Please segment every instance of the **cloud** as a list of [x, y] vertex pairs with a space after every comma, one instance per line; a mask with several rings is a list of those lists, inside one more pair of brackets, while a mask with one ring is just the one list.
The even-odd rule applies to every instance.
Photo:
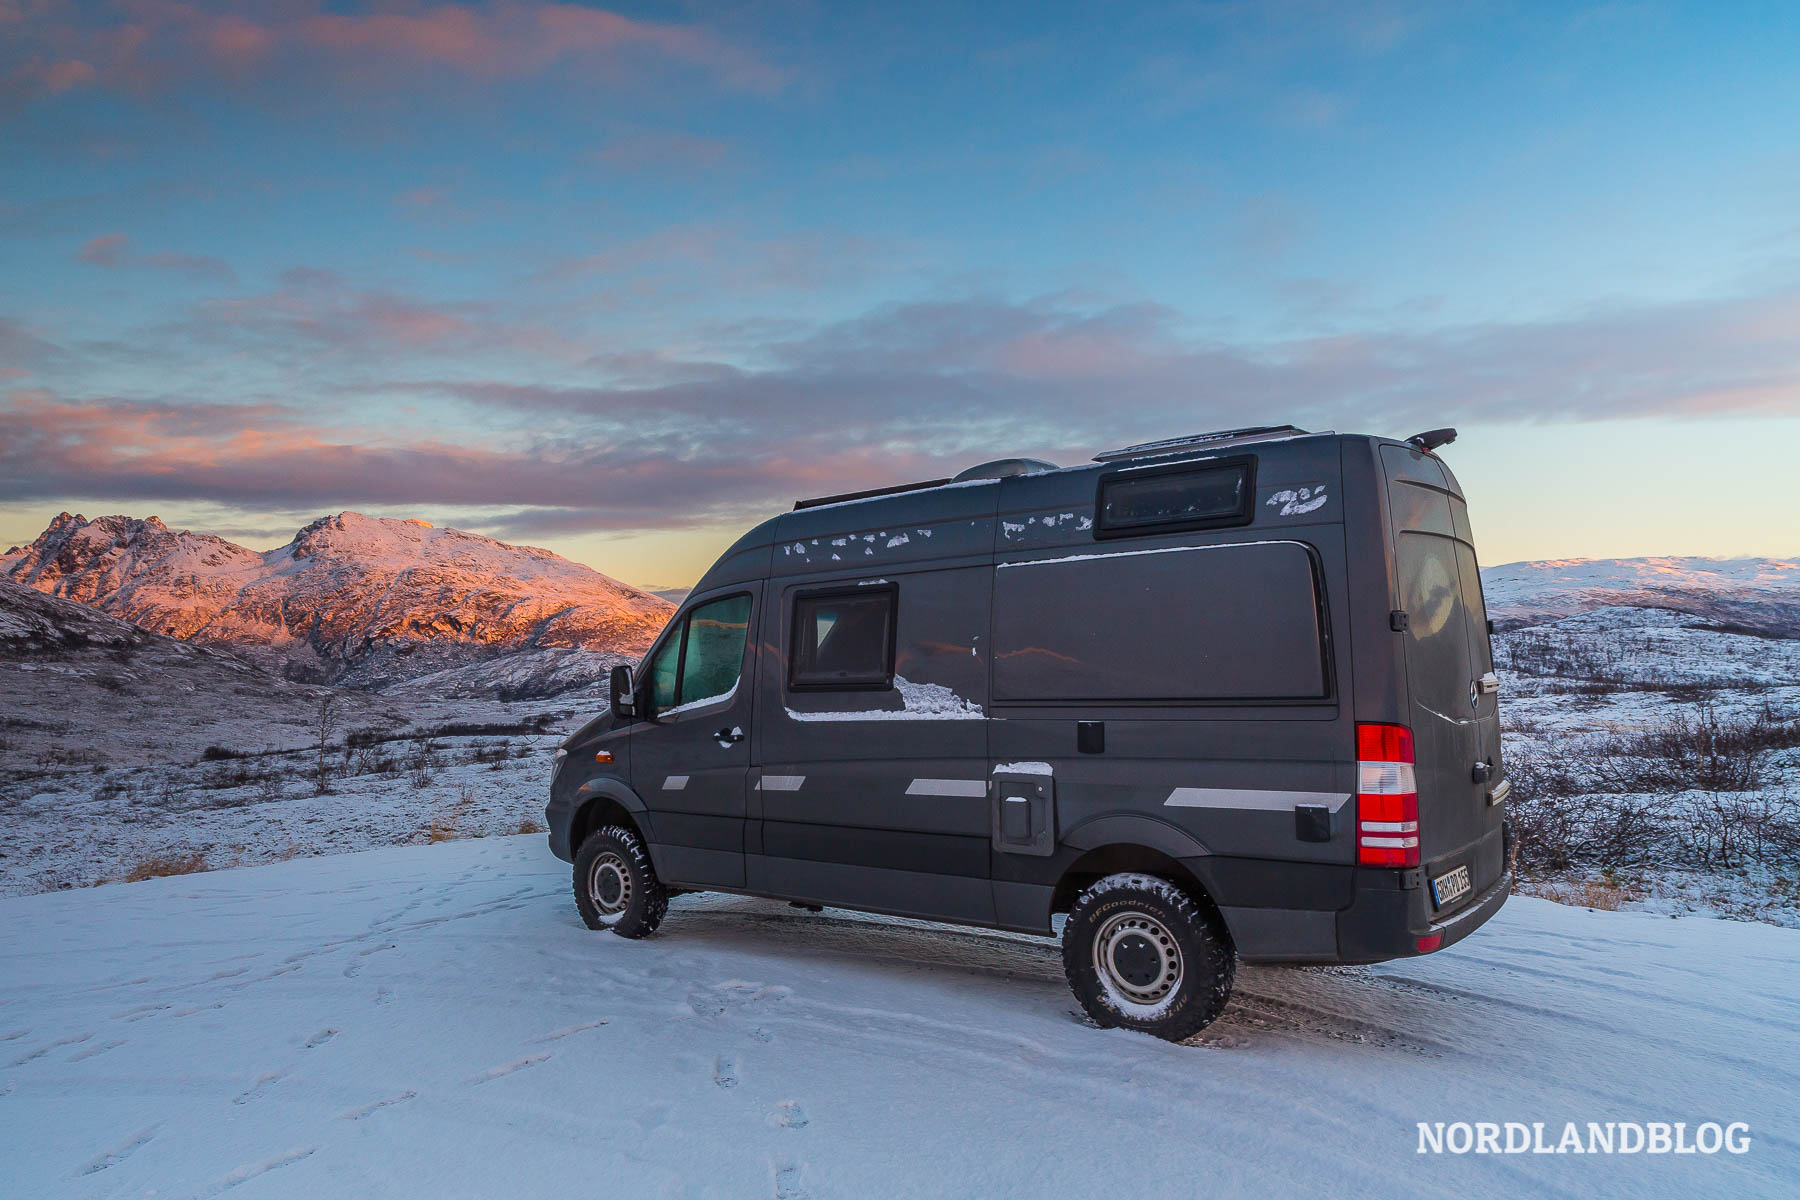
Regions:
[[213, 256], [172, 253], [138, 254], [131, 249], [129, 238], [121, 232], [95, 236], [82, 246], [77, 256], [83, 263], [108, 268], [125, 268], [142, 267], [178, 273], [194, 279], [229, 283], [237, 281], [235, 273], [223, 260]]
[[40, 0], [0, 10], [0, 111], [87, 88], [102, 87], [139, 95], [213, 80], [249, 87], [266, 85], [284, 68], [299, 70], [314, 84], [320, 71], [390, 88], [410, 87], [419, 71], [436, 71], [482, 82], [529, 78], [566, 68], [587, 82], [643, 81], [648, 63], [674, 64], [702, 73], [726, 89], [760, 93], [778, 92], [788, 81], [787, 73], [747, 48], [727, 42], [702, 26], [643, 20], [583, 4], [516, 0], [488, 3], [445, 3], [405, 0], [357, 13], [317, 0], [294, 0], [235, 13], [216, 1], [117, 0], [92, 6], [65, 0]]
[[388, 290], [360, 288], [334, 271], [309, 267], [292, 267], [281, 273], [275, 287], [263, 292], [214, 298], [197, 306], [187, 317], [160, 328], [162, 335], [203, 345], [254, 350], [274, 360], [297, 362], [314, 360], [322, 349], [337, 358], [361, 361], [421, 351], [452, 349], [465, 356], [498, 349], [520, 349], [540, 355], [579, 356], [552, 331], [506, 322], [487, 303], [429, 300]]
[[[578, 387], [515, 379], [393, 378], [347, 389], [362, 414], [400, 397], [429, 410], [432, 420], [397, 431], [373, 417], [288, 406], [65, 399], [40, 388], [13, 392], [0, 407], [0, 500], [198, 500], [247, 510], [451, 506], [491, 514], [485, 527], [512, 537], [575, 531], [675, 528], [768, 515], [798, 497], [949, 474], [982, 458], [1025, 453], [1071, 463], [1120, 444], [1213, 428], [1276, 422], [1399, 435], [1456, 422], [1558, 422], [1679, 416], [1800, 415], [1800, 289], [1709, 302], [1612, 308], [1557, 320], [1425, 330], [1377, 330], [1254, 345], [1197, 338], [1182, 313], [1153, 303], [1096, 304], [1056, 295], [1023, 302], [981, 295], [894, 305], [764, 344], [734, 361], [653, 350], [593, 359], [600, 381]], [[286, 335], [337, 340], [383, 319], [368, 295], [351, 292], [325, 308], [257, 317], [292, 324]], [[387, 335], [455, 348], [467, 333], [454, 316], [399, 308]], [[301, 272], [287, 282], [292, 292], [337, 295], [343, 283], [327, 273]]]

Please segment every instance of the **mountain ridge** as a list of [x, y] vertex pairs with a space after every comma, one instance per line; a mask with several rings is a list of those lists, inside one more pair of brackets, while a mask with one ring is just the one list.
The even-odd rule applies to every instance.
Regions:
[[437, 672], [467, 668], [521, 652], [570, 651], [592, 657], [591, 672], [569, 670], [568, 654], [556, 655], [559, 687], [600, 678], [611, 664], [639, 656], [674, 610], [668, 602], [543, 549], [512, 544], [415, 519], [378, 518], [349, 511], [313, 520], [284, 545], [260, 553], [211, 534], [172, 530], [156, 517], [58, 515], [32, 543], [0, 554], [0, 577], [82, 604], [152, 630], [201, 645], [221, 646], [289, 678], [372, 690]]

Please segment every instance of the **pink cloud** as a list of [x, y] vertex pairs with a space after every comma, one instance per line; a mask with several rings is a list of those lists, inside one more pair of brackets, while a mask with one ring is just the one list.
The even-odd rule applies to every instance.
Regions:
[[78, 254], [80, 260], [89, 264], [110, 267], [123, 266], [123, 253], [129, 239], [123, 233], [112, 233], [94, 237], [84, 244]]
[[439, 68], [486, 80], [529, 77], [566, 65], [583, 65], [587, 78], [615, 82], [640, 74], [646, 57], [692, 67], [734, 90], [772, 93], [786, 85], [787, 74], [747, 48], [732, 44], [701, 26], [642, 20], [581, 4], [525, 0], [491, 3], [440, 3], [406, 0], [365, 13], [338, 12], [317, 0], [296, 0], [240, 12], [222, 11], [214, 1], [124, 0], [90, 8], [59, 0], [45, 0], [28, 8], [0, 7], [0, 108], [98, 85], [134, 92], [167, 89], [214, 74], [251, 87], [267, 81], [271, 63], [350, 72], [364, 83], [396, 82], [396, 73], [408, 68]]
[[142, 255], [131, 249], [129, 238], [123, 232], [95, 236], [82, 246], [77, 256], [83, 263], [108, 268], [127, 268], [142, 267], [173, 272], [197, 279], [225, 282], [235, 281], [236, 275], [223, 260], [212, 256], [165, 252]]

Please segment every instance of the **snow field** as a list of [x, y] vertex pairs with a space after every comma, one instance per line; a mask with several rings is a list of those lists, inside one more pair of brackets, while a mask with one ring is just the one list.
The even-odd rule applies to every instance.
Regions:
[[[1197, 1044], [1177, 1046], [1079, 1021], [1052, 942], [718, 896], [679, 897], [658, 936], [638, 943], [583, 929], [569, 897], [567, 869], [533, 835], [395, 848], [121, 886], [0, 899], [0, 1191], [23, 1196], [575, 1195], [787, 1198], [1097, 1195], [1785, 1197], [1800, 1183], [1800, 1139], [1791, 1102], [1800, 1084], [1800, 933], [1761, 925], [1583, 911], [1516, 897], [1486, 929], [1442, 954], [1371, 968], [1241, 969], [1237, 1000]], [[1418, 1121], [1748, 1121], [1753, 1145], [1744, 1156], [1420, 1156]]]

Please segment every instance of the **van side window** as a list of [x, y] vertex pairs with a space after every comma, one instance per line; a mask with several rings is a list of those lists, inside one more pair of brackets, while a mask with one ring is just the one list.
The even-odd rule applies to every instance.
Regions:
[[885, 689], [892, 688], [897, 588], [891, 584], [800, 594], [795, 598], [789, 674], [789, 688], [826, 690]]
[[688, 618], [687, 643], [679, 690], [680, 703], [684, 705], [725, 696], [736, 686], [741, 671], [747, 639], [751, 597], [741, 594], [709, 602], [695, 608]]
[[1097, 503], [1099, 536], [1119, 536], [1173, 529], [1196, 529], [1249, 523], [1252, 517], [1254, 459], [1244, 458], [1162, 468], [1127, 470], [1101, 478]]

